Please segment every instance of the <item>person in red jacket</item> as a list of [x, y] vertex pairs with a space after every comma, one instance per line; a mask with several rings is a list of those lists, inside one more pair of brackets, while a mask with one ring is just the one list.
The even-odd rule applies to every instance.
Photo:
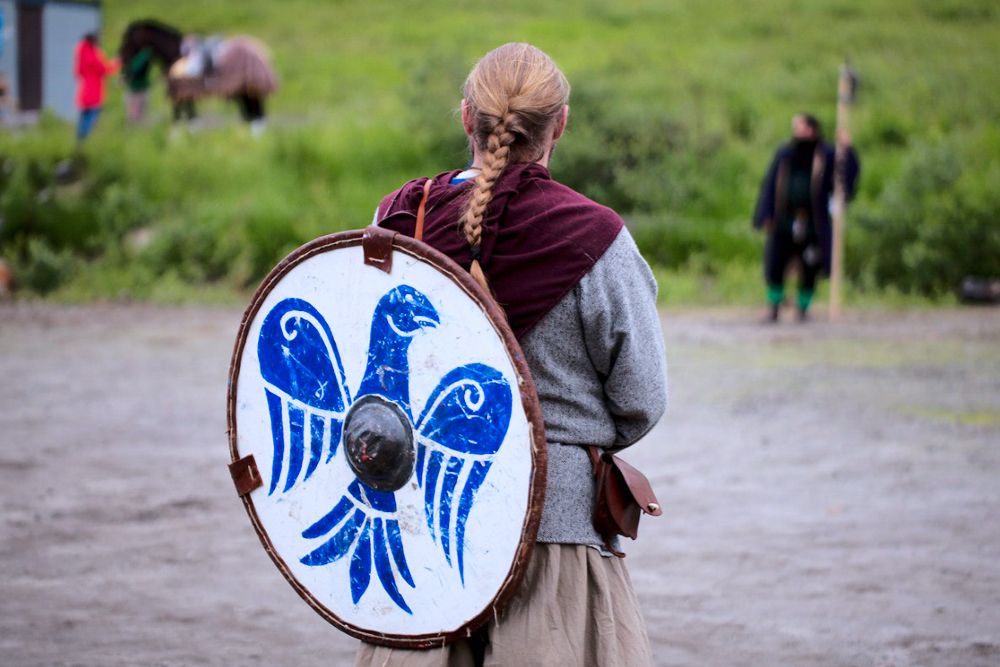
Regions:
[[99, 47], [97, 33], [87, 33], [76, 47], [74, 72], [78, 82], [76, 103], [80, 113], [77, 129], [77, 141], [82, 142], [94, 128], [104, 102], [104, 79], [118, 71], [119, 65], [118, 59], [108, 60]]

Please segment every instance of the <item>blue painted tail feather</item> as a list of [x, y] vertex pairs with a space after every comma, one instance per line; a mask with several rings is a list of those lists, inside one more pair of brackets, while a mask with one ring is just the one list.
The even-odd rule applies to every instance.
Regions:
[[303, 531], [302, 536], [307, 539], [324, 538], [332, 532], [331, 537], [301, 559], [302, 563], [309, 566], [322, 566], [339, 560], [350, 553], [350, 585], [353, 602], [357, 603], [367, 590], [370, 584], [373, 563], [380, 583], [391, 599], [407, 613], [413, 613], [398, 589], [393, 563], [401, 578], [413, 588], [414, 582], [406, 561], [398, 520], [387, 516], [393, 516], [397, 508], [394, 494], [373, 489], [356, 480], [348, 486], [348, 491], [330, 511]]

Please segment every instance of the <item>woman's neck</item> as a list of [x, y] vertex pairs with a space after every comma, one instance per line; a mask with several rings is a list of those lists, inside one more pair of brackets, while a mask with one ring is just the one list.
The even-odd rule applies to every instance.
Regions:
[[[477, 148], [473, 148], [473, 161], [471, 165], [468, 169], [483, 170], [483, 160], [482, 156]], [[548, 169], [548, 166], [552, 151], [552, 145], [546, 147], [541, 158], [533, 162]]]

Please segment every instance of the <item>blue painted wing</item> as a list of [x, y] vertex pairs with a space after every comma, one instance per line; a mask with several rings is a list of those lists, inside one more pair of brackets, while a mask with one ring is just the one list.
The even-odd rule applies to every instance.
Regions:
[[290, 298], [277, 303], [265, 317], [258, 341], [258, 355], [271, 422], [273, 453], [269, 495], [274, 494], [284, 471], [285, 477], [282, 491], [288, 491], [300, 478], [308, 479], [316, 469], [325, 450], [327, 462], [334, 455], [340, 442], [343, 420], [350, 396], [338, 349], [331, 330], [322, 315], [309, 303], [300, 299]]
[[356, 480], [348, 486], [348, 491], [329, 512], [302, 532], [302, 536], [308, 540], [323, 539], [322, 543], [299, 561], [308, 566], [323, 566], [341, 559], [351, 552], [350, 581], [352, 600], [356, 605], [369, 586], [373, 565], [378, 578], [389, 597], [403, 610], [412, 614], [397, 585], [397, 575], [413, 588], [414, 582], [406, 561], [398, 522], [395, 518], [396, 506], [394, 494], [373, 489]]
[[432, 393], [416, 426], [418, 437], [416, 470], [417, 480], [424, 490], [425, 514], [432, 538], [439, 542], [448, 563], [452, 565], [452, 553], [456, 558], [461, 578], [464, 584], [464, 547], [465, 525], [475, 499], [475, 494], [484, 481], [491, 466], [493, 457], [503, 442], [509, 426], [512, 408], [512, 394], [509, 384], [497, 369], [481, 364], [468, 364], [447, 373]]

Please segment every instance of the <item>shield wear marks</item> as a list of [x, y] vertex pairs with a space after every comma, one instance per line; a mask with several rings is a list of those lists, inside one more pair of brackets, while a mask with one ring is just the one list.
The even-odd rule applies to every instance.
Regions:
[[228, 405], [232, 461], [253, 457], [264, 484], [241, 496], [260, 539], [282, 574], [314, 609], [337, 627], [367, 641], [410, 648], [434, 646], [462, 637], [491, 618], [518, 586], [534, 542], [544, 493], [545, 445], [540, 409], [522, 353], [495, 303], [460, 267], [421, 242], [370, 229], [390, 251], [389, 272], [366, 264], [361, 231], [321, 237], [291, 254], [261, 284], [242, 320], [232, 360]]

